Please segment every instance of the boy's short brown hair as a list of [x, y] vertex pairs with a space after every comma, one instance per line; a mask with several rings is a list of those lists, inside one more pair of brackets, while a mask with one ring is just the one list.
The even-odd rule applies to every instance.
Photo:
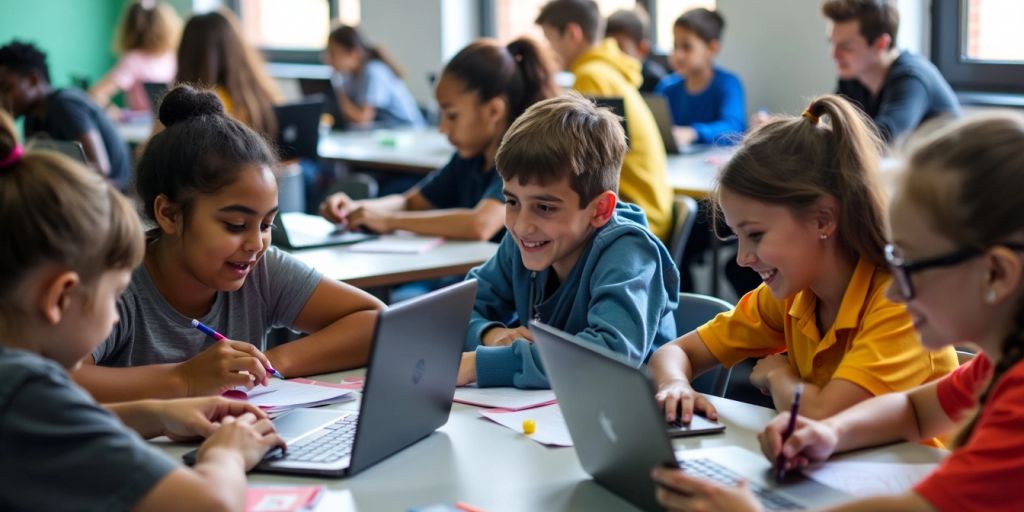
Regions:
[[650, 19], [648, 13], [640, 6], [638, 5], [631, 9], [622, 9], [614, 12], [607, 18], [606, 22], [605, 35], [609, 37], [615, 35], [624, 35], [637, 44], [650, 39]]
[[604, 22], [597, 5], [593, 0], [552, 0], [544, 5], [535, 21], [537, 25], [554, 27], [562, 34], [569, 23], [575, 23], [580, 27], [584, 37], [592, 43], [601, 39], [604, 33]]
[[580, 197], [580, 208], [586, 207], [592, 200], [605, 191], [617, 192], [623, 158], [627, 148], [625, 132], [617, 115], [575, 92], [536, 103], [514, 122], [504, 136], [495, 158], [496, 167], [504, 181], [518, 179], [520, 184], [535, 183], [546, 185], [568, 178], [570, 186]]
[[822, 5], [821, 9], [824, 16], [835, 23], [840, 23], [855, 20], [860, 22], [860, 34], [871, 44], [884, 34], [888, 34], [891, 38], [889, 49], [894, 48], [899, 25], [899, 15], [895, 0], [825, 0]]
[[719, 13], [703, 8], [696, 8], [685, 12], [675, 20], [674, 27], [689, 31], [693, 33], [706, 44], [709, 44], [713, 41], [720, 41], [725, 24], [723, 17]]

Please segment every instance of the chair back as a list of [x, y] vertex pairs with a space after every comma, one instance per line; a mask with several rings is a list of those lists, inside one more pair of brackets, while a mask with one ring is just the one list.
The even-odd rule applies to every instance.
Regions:
[[697, 219], [698, 205], [697, 201], [691, 197], [684, 195], [678, 195], [674, 197], [673, 210], [673, 224], [668, 247], [671, 256], [674, 262], [678, 265], [682, 265], [683, 258], [687, 242], [692, 232]]
[[[677, 334], [681, 336], [708, 322], [720, 313], [732, 310], [733, 305], [719, 298], [705, 295], [689, 293], [680, 293], [679, 300], [679, 306], [675, 312], [675, 318], [677, 329]], [[695, 379], [691, 384], [696, 391], [717, 396], [724, 396], [727, 388], [731, 370], [720, 365]]]

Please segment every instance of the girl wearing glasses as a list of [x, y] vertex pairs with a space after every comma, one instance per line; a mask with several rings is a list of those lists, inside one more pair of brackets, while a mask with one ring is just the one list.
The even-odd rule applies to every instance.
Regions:
[[885, 258], [881, 195], [876, 181], [880, 142], [862, 114], [839, 96], [818, 97], [800, 117], [776, 118], [750, 134], [720, 173], [713, 196], [716, 226], [724, 222], [738, 237], [737, 264], [756, 270], [765, 282], [740, 300], [736, 308], [657, 350], [650, 361], [660, 403], [668, 420], [689, 421], [695, 410], [715, 419], [715, 407], [691, 388], [690, 380], [719, 363], [729, 366], [749, 357], [760, 358], [750, 375], [751, 383], [771, 397], [777, 410], [789, 410], [797, 386], [804, 385], [800, 413], [811, 418], [824, 418], [874, 396], [909, 389], [943, 376], [957, 366], [953, 348], [930, 354], [919, 345], [907, 309], [884, 297], [891, 280]]
[[[870, 498], [847, 504], [842, 510], [966, 510], [1011, 511], [1024, 510], [1024, 494], [1018, 486], [1024, 479], [1024, 372], [1024, 260], [1024, 200], [1019, 192], [1024, 185], [1024, 119], [1018, 113], [962, 121], [937, 132], [917, 145], [910, 158], [908, 174], [891, 206], [891, 242], [886, 251], [895, 276], [889, 294], [894, 301], [905, 303], [925, 348], [934, 350], [971, 341], [982, 352], [948, 376], [909, 391], [873, 398], [822, 421], [799, 417], [793, 435], [783, 442], [788, 413], [774, 419], [760, 436], [763, 451], [772, 460], [782, 451], [788, 458], [787, 470], [826, 460], [834, 453], [903, 441], [915, 441], [950, 432], [956, 433], [954, 450], [938, 469], [904, 495]], [[684, 474], [658, 471], [655, 477], [673, 488], [660, 494], [661, 503], [671, 509], [756, 510], [760, 507], [743, 487], [728, 489], [696, 482]]]

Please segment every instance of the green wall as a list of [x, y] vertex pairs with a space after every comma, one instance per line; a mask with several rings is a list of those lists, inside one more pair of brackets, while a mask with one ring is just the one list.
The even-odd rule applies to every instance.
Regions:
[[61, 87], [70, 85], [72, 76], [82, 76], [94, 82], [104, 75], [116, 60], [112, 50], [112, 42], [124, 0], [0, 0], [0, 44], [5, 44], [14, 39], [26, 40], [34, 43], [47, 53], [51, 77], [55, 85]]

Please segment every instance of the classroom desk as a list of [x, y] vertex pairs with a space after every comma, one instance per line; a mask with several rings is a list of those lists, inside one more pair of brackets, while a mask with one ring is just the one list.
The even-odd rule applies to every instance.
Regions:
[[317, 152], [321, 158], [342, 161], [350, 164], [382, 170], [415, 174], [426, 174], [447, 164], [455, 150], [446, 137], [434, 128], [417, 129], [374, 130], [362, 131], [334, 131], [320, 138]]
[[735, 151], [735, 147], [713, 147], [705, 151], [684, 155], [667, 155], [667, 162], [668, 180], [675, 194], [687, 195], [699, 200], [707, 198], [711, 191], [716, 177], [719, 170]]
[[122, 119], [114, 121], [115, 128], [118, 133], [125, 142], [130, 145], [137, 145], [146, 141], [149, 137], [153, 127], [153, 119], [149, 116], [138, 116], [127, 120]]
[[351, 252], [346, 245], [293, 251], [292, 255], [306, 264], [318, 270], [328, 277], [362, 288], [385, 287], [417, 281], [460, 275], [488, 260], [497, 250], [498, 244], [488, 241], [465, 241], [449, 240], [437, 247], [420, 254], [392, 254]]
[[[490, 512], [513, 511], [612, 511], [637, 510], [630, 504], [591, 480], [580, 466], [574, 448], [547, 448], [519, 434], [480, 417], [476, 407], [454, 404], [448, 423], [432, 435], [355, 476], [347, 479], [311, 478], [252, 473], [247, 477], [251, 485], [324, 485], [333, 490], [348, 489], [358, 511], [405, 511], [412, 507], [461, 501], [480, 507]], [[726, 433], [674, 440], [676, 449], [734, 445], [759, 452], [756, 434], [774, 415], [772, 410], [717, 397], [710, 397], [727, 427]], [[866, 450], [842, 456], [844, 460], [919, 462], [939, 461], [945, 452], [915, 444], [902, 443], [881, 449]], [[191, 448], [157, 442], [164, 450], [177, 459]], [[363, 373], [356, 371], [319, 376], [320, 381], [340, 382], [343, 376]], [[358, 404], [351, 402], [332, 407], [357, 410]], [[401, 420], [401, 411], [396, 411], [394, 419]]]

